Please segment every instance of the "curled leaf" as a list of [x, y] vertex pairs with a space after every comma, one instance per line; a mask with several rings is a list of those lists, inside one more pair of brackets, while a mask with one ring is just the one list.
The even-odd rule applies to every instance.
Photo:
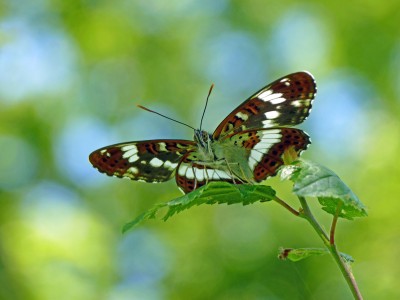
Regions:
[[[278, 256], [279, 259], [284, 260], [288, 259], [289, 260], [295, 262], [305, 259], [311, 256], [318, 256], [328, 254], [330, 253], [328, 249], [324, 248], [295, 248], [297, 249], [289, 248], [282, 248], [279, 253]], [[343, 253], [339, 253], [342, 258], [346, 263], [350, 263], [354, 262], [354, 260], [350, 255]]]
[[299, 160], [294, 167], [293, 165], [286, 166], [281, 170], [281, 174], [283, 174], [283, 179], [291, 179], [294, 183], [293, 192], [297, 195], [303, 197], [316, 197], [322, 206], [323, 210], [331, 214], [335, 215], [338, 206], [341, 201], [342, 204], [342, 208], [339, 216], [343, 218], [352, 219], [355, 217], [361, 217], [368, 216], [365, 207], [355, 194], [351, 190], [333, 171], [319, 164], [309, 161], [303, 160]]

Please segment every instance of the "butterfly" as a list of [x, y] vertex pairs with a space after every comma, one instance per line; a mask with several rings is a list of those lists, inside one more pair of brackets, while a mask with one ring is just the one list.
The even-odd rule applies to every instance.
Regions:
[[156, 183], [171, 180], [174, 176], [178, 186], [184, 193], [188, 193], [202, 186], [211, 181], [223, 181], [236, 184], [261, 182], [267, 178], [276, 174], [283, 161], [282, 157], [285, 151], [292, 149], [298, 155], [310, 145], [310, 138], [304, 131], [290, 127], [302, 122], [308, 117], [316, 91], [316, 84], [313, 77], [310, 73], [302, 71], [290, 74], [275, 81], [258, 91], [233, 110], [219, 125], [212, 134], [200, 129], [194, 129], [194, 140], [163, 139], [127, 142], [103, 147], [91, 153], [89, 157], [91, 164], [101, 172], [108, 175], [140, 181]]

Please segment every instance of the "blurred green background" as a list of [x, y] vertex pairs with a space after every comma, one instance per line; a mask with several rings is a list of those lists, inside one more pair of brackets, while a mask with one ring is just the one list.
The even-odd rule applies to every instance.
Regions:
[[[337, 239], [340, 250], [355, 257], [353, 272], [366, 299], [400, 299], [399, 288], [400, 268], [396, 258], [400, 255], [399, 217], [400, 141], [400, 3], [396, 1], [321, 1], [137, 0], [0, 0], [0, 299], [312, 299], [351, 299], [351, 295], [337, 267], [329, 256], [312, 258], [296, 263], [277, 261], [278, 247], [320, 247], [321, 243], [305, 220], [297, 219], [273, 202], [248, 206], [211, 206], [197, 207], [176, 216], [167, 222], [150, 221], [123, 236], [120, 232], [123, 225], [154, 204], [181, 196], [174, 182], [153, 185], [111, 178], [97, 172], [88, 162], [88, 154], [99, 147], [123, 141], [159, 138], [191, 139], [193, 134], [189, 129], [134, 107], [141, 104], [197, 127], [210, 84], [215, 83], [205, 120], [205, 128], [212, 131], [225, 116], [249, 95], [278, 77], [300, 70], [309, 70], [316, 77], [318, 92], [311, 116], [301, 127], [309, 133], [314, 142], [304, 156], [336, 171], [368, 208], [370, 217], [338, 223]], [[298, 207], [289, 185], [274, 178], [269, 181], [281, 197]], [[311, 200], [316, 216], [329, 228], [330, 217]]]

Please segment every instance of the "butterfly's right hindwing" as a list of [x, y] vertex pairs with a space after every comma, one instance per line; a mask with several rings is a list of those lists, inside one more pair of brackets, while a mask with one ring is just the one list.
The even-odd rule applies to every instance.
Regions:
[[180, 140], [150, 140], [146, 141], [130, 142], [108, 146], [97, 150], [90, 154], [89, 159], [93, 166], [101, 172], [111, 176], [115, 176], [135, 180], [149, 182], [161, 182], [166, 181], [172, 178], [179, 163], [185, 154], [196, 149], [196, 145], [194, 141]]
[[215, 168], [215, 166], [208, 166], [200, 164], [193, 156], [198, 154], [195, 152], [191, 152], [182, 159], [178, 166], [176, 174], [176, 182], [178, 186], [184, 193], [188, 193], [212, 181], [223, 181], [233, 183], [238, 182], [239, 178], [235, 180], [233, 175], [228, 171]]

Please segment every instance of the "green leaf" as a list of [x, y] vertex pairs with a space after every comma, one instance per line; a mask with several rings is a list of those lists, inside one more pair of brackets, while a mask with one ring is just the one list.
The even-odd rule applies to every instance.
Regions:
[[[279, 259], [284, 260], [288, 259], [289, 260], [295, 262], [305, 259], [311, 256], [318, 256], [328, 254], [330, 253], [328, 249], [324, 248], [299, 248], [295, 249], [291, 248], [283, 248], [285, 249], [280, 249], [278, 256]], [[345, 262], [349, 264], [354, 262], [354, 260], [350, 255], [343, 253], [339, 253], [339, 254]]]
[[281, 172], [281, 178], [286, 179], [291, 179], [294, 183], [293, 191], [297, 196], [304, 197], [316, 197], [322, 206], [323, 210], [331, 214], [335, 215], [339, 204], [342, 203], [341, 211], [339, 214], [340, 217], [348, 219], [352, 219], [355, 217], [361, 217], [368, 216], [365, 207], [357, 197], [345, 183], [331, 170], [319, 164], [304, 160], [300, 160], [294, 165], [285, 166]]
[[167, 205], [165, 204], [157, 204], [157, 205], [136, 217], [135, 219], [128, 223], [123, 226], [122, 232], [124, 233], [130, 229], [138, 225], [142, 222], [149, 219], [155, 219], [156, 217], [157, 212], [161, 209]]
[[270, 186], [243, 184], [236, 185], [225, 182], [210, 182], [210, 183], [190, 193], [177, 198], [168, 202], [162, 204], [158, 204], [154, 207], [140, 215], [132, 221], [128, 223], [124, 226], [122, 231], [125, 232], [146, 220], [156, 218], [157, 213], [163, 208], [167, 208], [167, 211], [163, 218], [164, 222], [173, 215], [196, 205], [207, 204], [232, 204], [241, 203], [244, 205], [252, 204], [258, 201], [263, 202], [272, 200], [275, 196], [275, 191]]

